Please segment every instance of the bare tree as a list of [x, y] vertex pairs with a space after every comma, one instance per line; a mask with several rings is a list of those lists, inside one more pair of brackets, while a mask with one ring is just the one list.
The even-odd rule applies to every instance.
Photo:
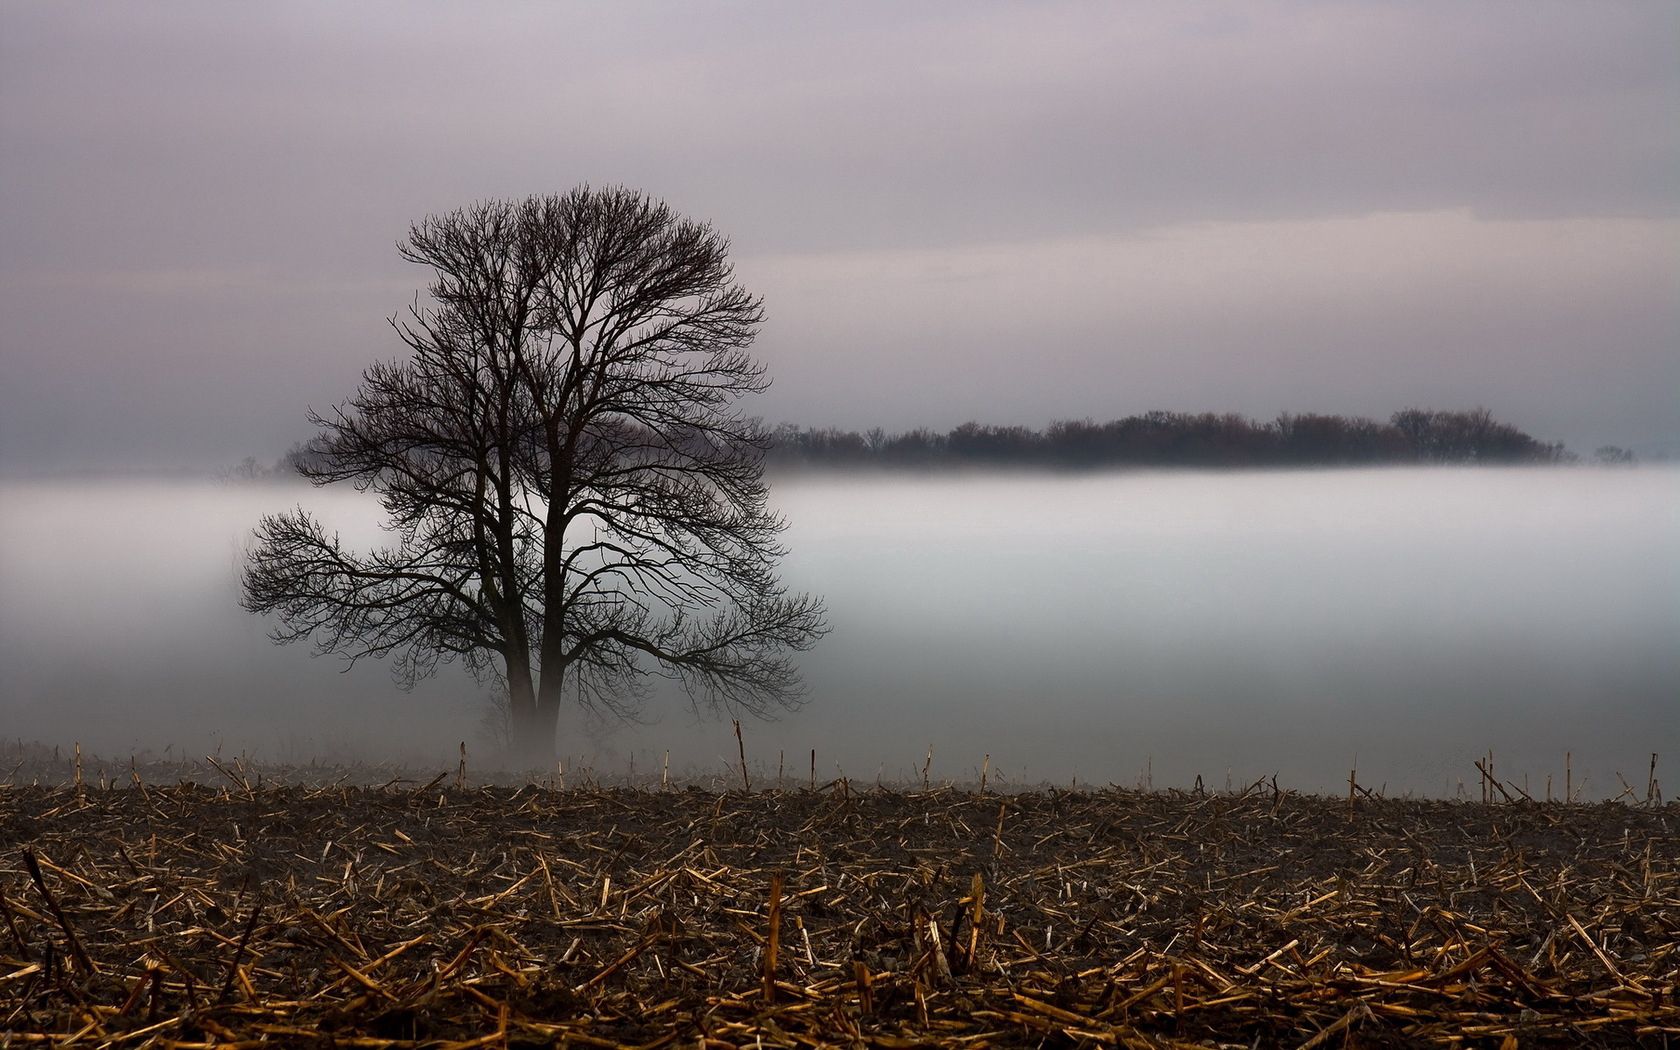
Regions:
[[679, 679], [695, 702], [758, 711], [796, 699], [800, 684], [789, 654], [807, 649], [826, 629], [820, 599], [788, 592], [775, 576], [784, 521], [768, 510], [762, 462], [768, 436], [736, 403], [769, 385], [763, 366], [746, 352], [762, 319], [762, 303], [734, 282], [724, 237], [636, 191], [583, 187], [564, 195], [485, 203], [416, 224], [398, 250], [433, 271], [429, 298], [391, 321], [410, 354], [369, 368], [355, 397], [313, 420], [321, 429], [299, 471], [316, 484], [347, 482], [378, 495], [396, 543], [368, 554], [347, 550], [303, 509], [262, 518], [244, 576], [245, 608], [277, 616], [280, 643], [311, 639], [319, 652], [391, 658], [399, 680], [408, 685], [453, 658], [505, 684], [516, 756], [530, 765], [551, 759], [562, 696], [624, 715], [638, 707], [651, 677]]

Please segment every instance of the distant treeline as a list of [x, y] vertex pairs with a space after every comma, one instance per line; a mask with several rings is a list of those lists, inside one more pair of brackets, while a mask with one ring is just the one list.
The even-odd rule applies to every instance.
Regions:
[[[1266, 467], [1401, 464], [1551, 464], [1575, 462], [1578, 458], [1558, 443], [1546, 443], [1492, 417], [1488, 410], [1442, 411], [1407, 408], [1381, 423], [1367, 418], [1317, 414], [1285, 414], [1264, 423], [1237, 414], [1150, 412], [1102, 423], [1087, 420], [1054, 422], [1045, 430], [969, 422], [943, 433], [923, 428], [890, 434], [879, 428], [862, 433], [832, 428], [807, 428], [785, 423], [772, 430], [769, 460], [775, 466], [823, 468], [870, 467], [942, 468], [959, 467], [1097, 468], [1123, 466]], [[294, 477], [317, 456], [308, 442], [297, 444], [271, 466], [250, 458], [222, 473], [231, 480], [277, 480]], [[1594, 453], [1596, 462], [1631, 465], [1633, 453], [1608, 445]]]
[[923, 428], [891, 435], [878, 428], [862, 433], [830, 428], [811, 429], [785, 424], [774, 430], [771, 460], [776, 464], [821, 467], [878, 466], [928, 467], [972, 465], [1086, 468], [1120, 466], [1247, 467], [1402, 464], [1551, 464], [1575, 460], [1561, 444], [1543, 442], [1491, 416], [1489, 410], [1443, 411], [1407, 408], [1380, 422], [1367, 418], [1317, 414], [1285, 414], [1264, 423], [1237, 414], [1149, 412], [1103, 423], [1087, 420], [1054, 422], [1045, 430], [967, 422], [944, 434]]

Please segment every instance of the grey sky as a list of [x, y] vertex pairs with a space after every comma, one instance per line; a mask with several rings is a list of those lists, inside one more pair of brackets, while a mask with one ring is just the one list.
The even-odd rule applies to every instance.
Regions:
[[348, 395], [365, 363], [397, 351], [383, 324], [425, 280], [391, 250], [411, 220], [483, 197], [563, 190], [581, 181], [635, 184], [731, 235], [741, 280], [766, 297], [770, 320], [758, 344], [778, 383], [757, 407], [770, 419], [860, 427], [1115, 416], [1149, 408], [1386, 413], [1405, 404], [1484, 405], [1536, 434], [1576, 445], [1680, 441], [1680, 5], [1506, 4], [627, 4], [0, 4], [0, 469], [211, 465], [276, 453], [308, 432], [302, 413]]

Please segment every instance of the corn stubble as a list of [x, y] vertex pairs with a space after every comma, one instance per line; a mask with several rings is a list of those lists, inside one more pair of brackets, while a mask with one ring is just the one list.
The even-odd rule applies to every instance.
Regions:
[[0, 1043], [199, 1047], [313, 1042], [362, 1047], [1122, 1046], [1615, 1046], [1680, 1044], [1680, 807], [1652, 805], [1479, 804], [1364, 798], [1352, 816], [1345, 802], [1257, 787], [1241, 794], [1044, 791], [983, 797], [956, 789], [855, 791], [850, 784], [789, 791], [455, 788], [444, 781], [356, 787], [259, 786], [232, 774], [223, 785], [0, 788]]

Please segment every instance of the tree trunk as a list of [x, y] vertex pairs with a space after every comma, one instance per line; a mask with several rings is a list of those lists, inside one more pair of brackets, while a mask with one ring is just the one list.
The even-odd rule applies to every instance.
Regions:
[[518, 661], [510, 661], [508, 666], [510, 759], [515, 768], [522, 770], [546, 769], [552, 764], [555, 722], [550, 719], [545, 733], [532, 673], [528, 665]]
[[552, 772], [556, 754], [555, 747], [559, 713], [563, 703], [563, 669], [544, 673], [535, 695], [524, 756], [535, 761], [530, 768], [540, 767]]

